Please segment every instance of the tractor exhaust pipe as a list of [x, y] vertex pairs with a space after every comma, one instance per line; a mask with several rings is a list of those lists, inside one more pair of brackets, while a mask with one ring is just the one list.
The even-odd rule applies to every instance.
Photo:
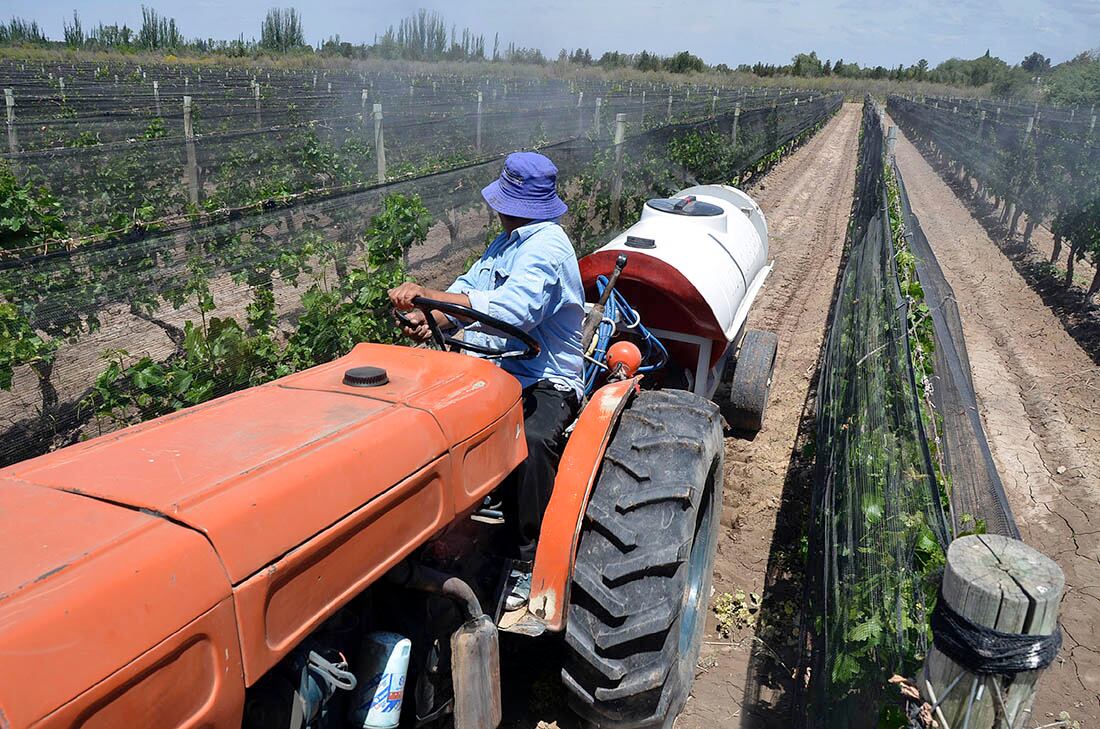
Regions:
[[496, 729], [502, 720], [500, 677], [499, 642], [497, 627], [491, 618], [484, 613], [472, 588], [462, 579], [421, 565], [402, 563], [390, 573], [395, 582], [409, 588], [441, 595], [454, 601], [463, 614], [464, 622], [451, 636], [451, 666], [454, 695], [454, 729]]

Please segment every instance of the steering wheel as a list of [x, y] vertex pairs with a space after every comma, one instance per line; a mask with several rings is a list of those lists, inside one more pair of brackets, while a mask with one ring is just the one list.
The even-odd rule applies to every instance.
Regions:
[[[515, 326], [466, 306], [439, 301], [417, 296], [412, 301], [413, 305], [424, 313], [435, 344], [443, 351], [455, 351], [462, 350], [472, 352], [488, 359], [531, 359], [540, 353], [540, 345], [530, 334]], [[434, 310], [449, 316], [478, 323], [489, 329], [521, 342], [525, 348], [517, 350], [496, 349], [468, 342], [445, 333], [439, 326], [432, 314]], [[403, 326], [413, 328], [417, 326], [395, 309], [393, 314]]]

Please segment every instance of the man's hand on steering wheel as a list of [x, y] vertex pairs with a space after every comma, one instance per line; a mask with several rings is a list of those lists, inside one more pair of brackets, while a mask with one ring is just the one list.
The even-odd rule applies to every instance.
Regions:
[[413, 301], [416, 297], [439, 298], [428, 294], [438, 294], [438, 292], [431, 292], [424, 287], [413, 282], [406, 282], [388, 291], [388, 295], [394, 307], [400, 311], [405, 312], [412, 311], [415, 307]]
[[[494, 359], [512, 358], [527, 359], [537, 356], [540, 349], [538, 342], [527, 332], [513, 325], [472, 309], [468, 295], [435, 291], [407, 281], [387, 293], [394, 306], [401, 326], [410, 337], [423, 340], [428, 339], [423, 334], [423, 327], [427, 326], [430, 336], [441, 349], [463, 350]], [[522, 344], [522, 348], [514, 350], [493, 348], [452, 336], [442, 331], [452, 325], [454, 320], [474, 323]]]
[[432, 338], [432, 332], [427, 320], [425, 313], [419, 309], [415, 308], [404, 313], [399, 320], [399, 324], [404, 334], [415, 341], [424, 342]]

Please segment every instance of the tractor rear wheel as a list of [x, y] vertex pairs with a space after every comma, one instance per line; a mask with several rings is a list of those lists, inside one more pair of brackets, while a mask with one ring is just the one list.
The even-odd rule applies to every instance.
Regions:
[[756, 432], [762, 428], [772, 382], [772, 377], [777, 354], [778, 338], [774, 333], [760, 330], [747, 330], [742, 340], [735, 365], [731, 384], [728, 411], [725, 416], [730, 426], [735, 429]]
[[566, 657], [562, 675], [572, 708], [593, 726], [617, 728], [668, 727], [683, 707], [691, 687], [705, 623], [718, 530], [723, 474], [723, 440], [720, 414], [714, 403], [686, 391], [642, 391], [623, 415], [609, 445], [585, 515], [575, 565], [566, 625]]

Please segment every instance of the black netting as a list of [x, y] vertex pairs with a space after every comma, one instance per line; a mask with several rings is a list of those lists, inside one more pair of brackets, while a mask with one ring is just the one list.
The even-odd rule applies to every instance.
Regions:
[[[1100, 259], [1096, 252], [1096, 231], [1100, 226], [1100, 137], [1095, 110], [1015, 105], [1002, 102], [943, 99], [916, 100], [892, 95], [887, 102], [890, 114], [923, 153], [949, 166], [955, 175], [976, 184], [975, 196], [1002, 208], [1000, 221], [1012, 235], [1024, 213], [1029, 221], [1022, 236], [1027, 243], [1035, 225], [1049, 224], [1059, 245], [1063, 240], [1071, 246], [1070, 261], [1090, 258], [1096, 264]], [[1090, 289], [1100, 288], [1100, 273]]]
[[[816, 95], [763, 90], [583, 81], [415, 76], [330, 69], [285, 71], [83, 63], [55, 65], [0, 61], [0, 76], [14, 95], [14, 122], [8, 125], [8, 152], [3, 155], [21, 183], [47, 186], [58, 202], [68, 237], [111, 234], [197, 211], [242, 207], [277, 197], [342, 188], [379, 178], [373, 105], [381, 104], [387, 181], [410, 177], [493, 158], [511, 150], [537, 147], [583, 136], [611, 139], [617, 114], [625, 114], [628, 129], [635, 131], [727, 115], [738, 105], [746, 115], [778, 106], [776, 133], [781, 139], [805, 112], [794, 107]], [[185, 138], [184, 97], [189, 97], [192, 138]]]
[[907, 300], [900, 291], [884, 191], [881, 125], [870, 102], [864, 108], [855, 209], [848, 254], [827, 339], [818, 387], [817, 447], [807, 576], [807, 682], [804, 720], [813, 727], [877, 726], [885, 682], [892, 673], [914, 674], [915, 659], [928, 645], [927, 613], [934, 590], [922, 578], [930, 564], [941, 558], [949, 533], [922, 423], [907, 333]]
[[955, 296], [910, 205], [901, 174], [894, 166], [900, 190], [902, 216], [909, 246], [916, 259], [917, 273], [935, 330], [935, 373], [933, 394], [936, 411], [942, 418], [941, 444], [950, 480], [949, 497], [955, 533], [979, 529], [1019, 539], [1019, 533], [984, 433], [973, 384], [962, 325]]
[[[853, 216], [837, 299], [826, 340], [817, 394], [817, 446], [806, 589], [802, 720], [812, 727], [872, 727], [906, 720], [897, 707], [897, 691], [886, 683], [893, 674], [915, 676], [930, 643], [929, 617], [937, 595], [945, 547], [956, 534], [983, 529], [1018, 538], [1018, 533], [981, 426], [957, 304], [908, 200], [899, 169], [891, 167], [893, 181], [884, 172], [881, 113], [870, 100], [865, 104]], [[918, 342], [925, 317], [931, 318], [934, 342]], [[917, 364], [934, 350], [932, 373]], [[933, 456], [944, 458], [939, 479]], [[896, 181], [896, 208], [888, 204]], [[903, 272], [914, 269], [919, 287]]]
[[[778, 95], [757, 90], [676, 88], [670, 123], [667, 90], [591, 84], [573, 91], [566, 82], [520, 81], [483, 80], [482, 148], [478, 153], [469, 104], [479, 85], [468, 79], [415, 77], [412, 101], [408, 100], [408, 80], [377, 77], [371, 93], [403, 90], [406, 100], [384, 118], [388, 182], [377, 184], [372, 119], [334, 124], [321, 120], [279, 128], [208, 132], [194, 141], [200, 200], [195, 204], [186, 140], [176, 137], [27, 152], [7, 156], [20, 182], [32, 174], [60, 200], [60, 227], [70, 236], [80, 227], [94, 234], [77, 237], [30, 235], [0, 250], [0, 463], [8, 463], [338, 356], [362, 339], [392, 340], [396, 333], [386, 317], [366, 316], [383, 303], [386, 284], [408, 272], [426, 284], [445, 284], [481, 251], [499, 223], [480, 199], [480, 189], [499, 174], [502, 156], [513, 149], [538, 147], [559, 165], [559, 187], [571, 210], [563, 221], [579, 250], [589, 248], [635, 219], [646, 197], [672, 193], [700, 171], [671, 158], [672, 141], [694, 134], [731, 138], [737, 118], [737, 145], [731, 145], [725, 181], [768, 166], [772, 152], [812, 130], [839, 107], [840, 95]], [[424, 238], [395, 261], [379, 252], [382, 235], [371, 226], [410, 215], [424, 205]], [[288, 74], [287, 91], [300, 87], [312, 98], [312, 70]], [[252, 76], [238, 72], [223, 80], [230, 95], [248, 87]], [[612, 142], [618, 113], [626, 115], [619, 163]], [[356, 74], [340, 83], [358, 108], [361, 79]], [[399, 194], [418, 198], [416, 205], [388, 206]], [[622, 174], [619, 201], [612, 197], [612, 178]], [[605, 95], [596, 120], [595, 88]], [[234, 106], [226, 102], [225, 117], [236, 120]], [[317, 88], [328, 91], [322, 74]]]

